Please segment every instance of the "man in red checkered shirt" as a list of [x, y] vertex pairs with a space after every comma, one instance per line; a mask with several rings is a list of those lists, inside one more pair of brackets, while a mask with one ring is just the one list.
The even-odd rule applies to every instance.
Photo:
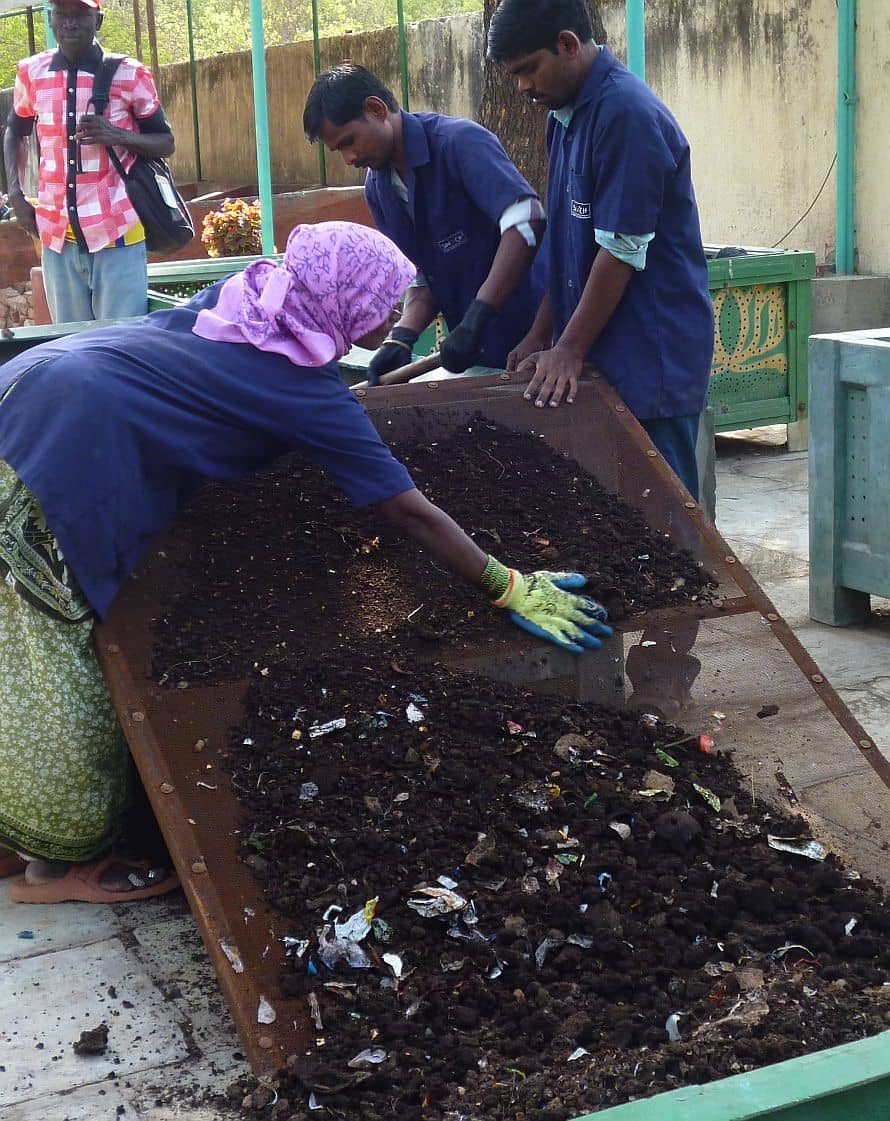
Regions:
[[[11, 206], [20, 224], [42, 242], [42, 269], [53, 322], [116, 318], [147, 313], [147, 266], [144, 230], [128, 196], [122, 179], [109, 157], [108, 147], [113, 145], [126, 169], [137, 154], [164, 158], [174, 151], [173, 135], [162, 108], [151, 72], [137, 60], [125, 58], [113, 77], [106, 116], [88, 112], [95, 77], [102, 65], [103, 51], [95, 36], [102, 23], [101, 0], [51, 0], [50, 25], [58, 43], [58, 50], [47, 50], [20, 62], [3, 145]], [[25, 197], [20, 178], [35, 120], [40, 150], [37, 206]]]

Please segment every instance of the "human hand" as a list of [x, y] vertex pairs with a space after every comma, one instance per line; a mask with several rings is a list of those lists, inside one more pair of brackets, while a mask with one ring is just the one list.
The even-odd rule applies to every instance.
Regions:
[[482, 345], [485, 329], [496, 314], [495, 309], [483, 301], [476, 299], [470, 305], [459, 325], [442, 340], [439, 350], [442, 366], [447, 372], [462, 373], [476, 362]]
[[509, 610], [512, 621], [527, 632], [576, 654], [601, 646], [603, 638], [612, 636], [612, 628], [606, 625], [607, 614], [605, 609], [593, 599], [575, 594], [575, 590], [585, 586], [586, 580], [582, 574], [537, 571], [527, 575], [511, 570], [511, 581], [506, 593], [494, 604]]
[[548, 350], [540, 351], [530, 356], [517, 368], [517, 372], [533, 374], [523, 395], [526, 400], [534, 400], [535, 407], [543, 407], [548, 404], [552, 407], [558, 407], [565, 397], [566, 404], [574, 403], [583, 367], [583, 360], [576, 355], [563, 349], [558, 344]]
[[552, 340], [531, 331], [508, 353], [506, 367], [507, 371], [515, 371], [521, 363], [534, 354], [548, 349]]
[[126, 131], [113, 126], [106, 117], [93, 113], [82, 115], [78, 123], [77, 130], [74, 135], [75, 140], [85, 144], [93, 144], [107, 146], [122, 143], [121, 133]]
[[419, 337], [417, 332], [408, 328], [396, 326], [392, 328], [387, 339], [370, 360], [367, 371], [367, 380], [369, 387], [378, 385], [380, 377], [410, 363], [413, 359], [413, 346]]
[[19, 225], [29, 234], [35, 237], [39, 237], [34, 207], [21, 192], [14, 192], [9, 195], [9, 204]]

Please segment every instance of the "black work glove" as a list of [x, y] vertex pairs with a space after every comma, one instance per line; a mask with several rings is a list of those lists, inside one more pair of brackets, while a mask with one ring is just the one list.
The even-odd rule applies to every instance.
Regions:
[[471, 303], [459, 325], [441, 341], [440, 352], [442, 367], [448, 372], [461, 373], [476, 363], [483, 341], [485, 330], [497, 312], [493, 307], [477, 299]]
[[367, 381], [369, 386], [376, 386], [381, 376], [410, 363], [413, 359], [413, 347], [419, 337], [418, 333], [408, 328], [397, 326], [392, 328], [387, 338], [371, 359], [367, 369]]

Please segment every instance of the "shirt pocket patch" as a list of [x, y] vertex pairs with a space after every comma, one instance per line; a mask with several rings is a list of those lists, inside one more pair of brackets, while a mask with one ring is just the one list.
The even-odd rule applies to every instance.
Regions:
[[467, 237], [464, 231], [460, 230], [453, 233], [447, 237], [438, 241], [438, 247], [444, 253], [451, 253], [467, 242]]
[[571, 204], [571, 213], [574, 218], [584, 220], [589, 220], [591, 216], [591, 207], [589, 202], [577, 200], [572, 197]]

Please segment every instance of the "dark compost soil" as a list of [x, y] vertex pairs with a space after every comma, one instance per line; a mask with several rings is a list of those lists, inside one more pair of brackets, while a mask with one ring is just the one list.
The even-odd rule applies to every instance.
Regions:
[[[293, 942], [282, 990], [307, 996], [316, 1042], [292, 1058], [272, 1089], [246, 1080], [231, 1091], [247, 1115], [448, 1121], [555, 1121], [690, 1083], [703, 1082], [875, 1033], [888, 1025], [889, 918], [879, 889], [836, 864], [772, 849], [766, 837], [806, 838], [806, 823], [753, 805], [726, 754], [702, 754], [681, 729], [457, 674], [435, 660], [449, 644], [484, 641], [506, 623], [400, 543], [376, 540], [377, 527], [350, 511], [310, 468], [291, 460], [249, 483], [203, 493], [186, 520], [188, 589], [172, 601], [161, 628], [155, 671], [167, 683], [250, 675], [245, 721], [232, 735], [228, 765], [244, 809], [243, 852], [271, 903], [289, 917]], [[493, 551], [520, 566], [578, 568], [590, 575], [595, 594], [633, 612], [706, 593], [702, 571], [601, 492], [536, 441], [486, 429], [469, 456], [454, 444], [398, 450], [422, 486]], [[501, 465], [478, 474], [479, 445]], [[407, 616], [423, 603], [422, 633]]]
[[[490, 611], [477, 593], [422, 558], [414, 543], [393, 537], [369, 511], [355, 511], [322, 472], [297, 457], [287, 457], [261, 475], [234, 485], [206, 488], [179, 521], [176, 536], [186, 558], [183, 591], [169, 600], [155, 658], [155, 673], [161, 681], [209, 681], [241, 676], [259, 662], [271, 665], [283, 651], [335, 647], [362, 634], [388, 635], [428, 656], [439, 643], [457, 647], [514, 638], [516, 631], [504, 614]], [[604, 604], [613, 620], [656, 608], [706, 600], [715, 584], [696, 560], [649, 527], [638, 511], [604, 491], [593, 478], [539, 440], [477, 419], [469, 430], [435, 444], [392, 445], [422, 491], [455, 518], [482, 548], [518, 569], [576, 570], [589, 577], [586, 592]]]

